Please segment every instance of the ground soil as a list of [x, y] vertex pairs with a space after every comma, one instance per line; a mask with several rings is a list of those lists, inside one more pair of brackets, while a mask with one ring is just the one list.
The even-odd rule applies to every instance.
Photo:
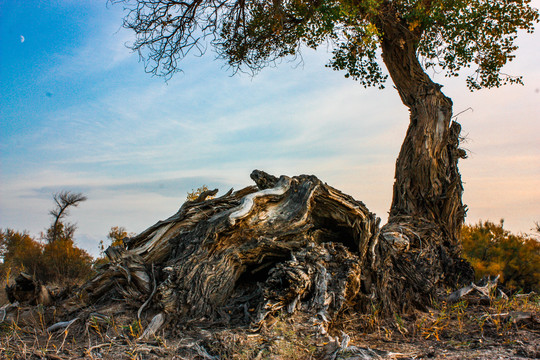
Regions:
[[[246, 326], [227, 327], [223, 324], [209, 323], [202, 319], [188, 323], [171, 323], [156, 336], [146, 340], [138, 340], [146, 323], [135, 320], [128, 314], [120, 315], [107, 323], [75, 324], [66, 330], [47, 333], [45, 323], [40, 324], [39, 311], [33, 326], [21, 326], [5, 322], [1, 323], [0, 359], [116, 359], [303, 359], [540, 359], [540, 297], [532, 295], [519, 297], [508, 300], [498, 299], [482, 304], [465, 300], [454, 304], [436, 303], [424, 311], [413, 311], [407, 314], [382, 317], [378, 308], [373, 308], [368, 314], [348, 313], [330, 324], [328, 333], [324, 334], [306, 315], [298, 314], [293, 317], [282, 315], [270, 318], [262, 328], [256, 329]], [[51, 309], [41, 309], [42, 314]]]

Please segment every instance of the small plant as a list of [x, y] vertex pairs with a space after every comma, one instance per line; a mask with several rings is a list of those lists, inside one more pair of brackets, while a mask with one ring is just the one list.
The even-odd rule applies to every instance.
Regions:
[[443, 330], [447, 327], [450, 318], [448, 312], [448, 306], [446, 302], [438, 303], [434, 301], [435, 310], [430, 310], [429, 314], [431, 318], [421, 322], [418, 326], [420, 334], [426, 339], [434, 338], [438, 341], [440, 341], [440, 335]]
[[468, 302], [464, 300], [463, 300], [451, 305], [451, 313], [453, 317], [457, 320], [458, 326], [460, 332], [463, 331], [464, 325], [464, 318], [466, 315], [466, 311], [468, 307]]
[[394, 318], [396, 327], [401, 334], [405, 336], [409, 332], [402, 317], [397, 313], [394, 313]]
[[142, 334], [143, 328], [140, 319], [138, 320], [133, 320], [129, 325], [125, 326], [125, 330], [128, 330], [128, 335], [132, 338], [139, 338]]

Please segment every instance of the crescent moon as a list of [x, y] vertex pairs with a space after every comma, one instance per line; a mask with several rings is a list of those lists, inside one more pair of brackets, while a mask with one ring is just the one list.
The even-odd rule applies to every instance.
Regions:
[[21, 35], [20, 38], [21, 43], [24, 43], [25, 39], [24, 36]]

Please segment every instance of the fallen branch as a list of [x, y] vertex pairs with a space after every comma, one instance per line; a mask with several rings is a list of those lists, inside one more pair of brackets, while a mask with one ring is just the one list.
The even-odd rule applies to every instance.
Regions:
[[147, 339], [154, 335], [161, 327], [165, 321], [165, 315], [162, 313], [160, 313], [153, 317], [153, 318], [143, 333], [138, 339], [139, 340]]
[[60, 329], [64, 329], [65, 328], [66, 330], [76, 321], [80, 319], [78, 317], [68, 321], [58, 322], [54, 324], [47, 328], [47, 332], [53, 332]]

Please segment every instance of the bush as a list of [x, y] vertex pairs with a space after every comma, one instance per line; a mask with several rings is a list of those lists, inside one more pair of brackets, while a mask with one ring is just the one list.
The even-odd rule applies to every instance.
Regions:
[[540, 292], [540, 242], [531, 235], [514, 235], [503, 228], [503, 220], [498, 224], [488, 221], [472, 225], [467, 225], [462, 228], [461, 237], [463, 248], [463, 256], [473, 265], [477, 280], [487, 275], [500, 275], [500, 283], [512, 290], [535, 291]]
[[0, 265], [0, 271], [3, 277], [7, 277], [18, 274], [23, 271], [34, 276], [39, 280], [45, 283], [54, 282], [52, 281], [74, 283], [85, 279], [90, 275], [91, 271], [92, 257], [85, 251], [75, 246], [73, 240], [65, 235], [62, 224], [60, 223], [57, 230], [60, 235], [58, 239], [53, 242], [49, 242], [43, 245], [38, 241], [29, 236], [26, 232], [19, 232], [9, 229], [0, 232], [0, 255], [3, 261]]
[[45, 265], [42, 274], [36, 277], [45, 282], [61, 282], [76, 283], [86, 279], [92, 273], [91, 266], [93, 259], [86, 251], [75, 246], [72, 239], [60, 239], [45, 245], [42, 255], [43, 261]]
[[29, 236], [27, 232], [18, 232], [11, 229], [0, 230], [0, 256], [3, 261], [0, 265], [0, 272], [3, 278], [12, 273], [17, 273], [23, 271], [28, 273], [34, 275], [41, 271], [43, 265], [41, 256], [42, 250], [42, 245], [34, 239]]

